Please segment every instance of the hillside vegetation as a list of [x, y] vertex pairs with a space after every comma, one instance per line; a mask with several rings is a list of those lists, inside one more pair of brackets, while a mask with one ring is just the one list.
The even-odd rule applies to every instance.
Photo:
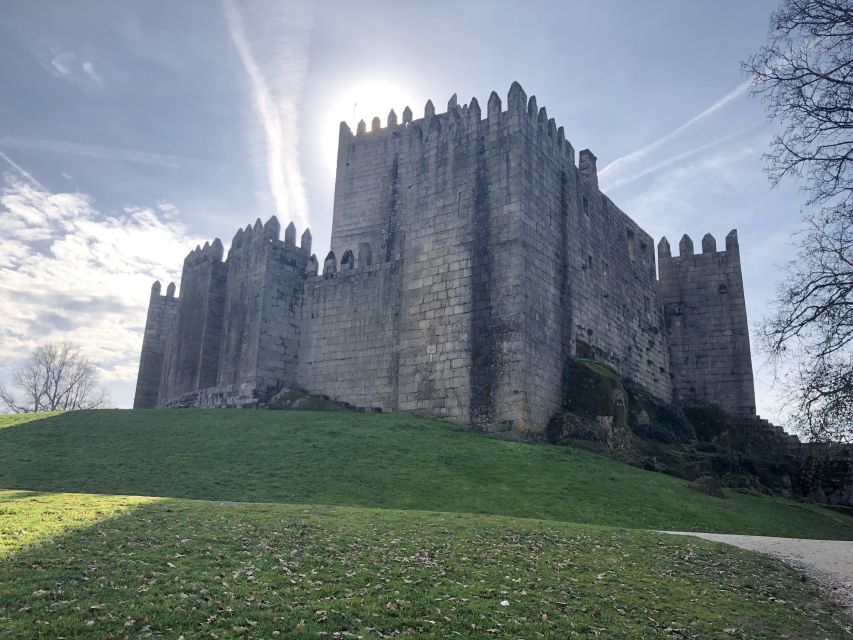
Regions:
[[853, 539], [853, 518], [812, 505], [727, 491], [725, 500], [688, 490], [685, 480], [637, 469], [580, 449], [505, 441], [467, 432], [447, 422], [401, 414], [386, 415], [334, 412], [201, 411], [115, 411], [0, 417], [0, 488], [46, 491], [63, 491], [236, 501], [372, 507], [499, 515], [647, 529], [685, 530], [817, 538]]
[[0, 491], [0, 638], [123, 638], [288, 639], [417, 637], [426, 638], [690, 638], [695, 640], [850, 638], [837, 606], [821, 604], [813, 587], [784, 565], [769, 558], [694, 539], [613, 528], [492, 516], [315, 506], [217, 503], [169, 499]]

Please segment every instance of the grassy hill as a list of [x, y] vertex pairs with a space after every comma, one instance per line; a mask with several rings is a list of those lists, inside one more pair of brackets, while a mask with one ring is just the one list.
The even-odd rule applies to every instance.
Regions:
[[768, 558], [693, 539], [611, 528], [492, 516], [332, 507], [194, 502], [185, 500], [0, 491], [0, 638], [288, 638], [379, 638], [393, 636], [483, 638], [693, 638], [697, 639], [812, 638], [839, 640], [849, 637], [835, 607], [821, 605], [814, 588], [785, 566]]
[[810, 504], [729, 492], [725, 501], [688, 490], [683, 480], [630, 467], [585, 451], [506, 441], [469, 433], [448, 423], [401, 414], [389, 415], [330, 412], [183, 411], [101, 411], [0, 417], [0, 488], [136, 495], [235, 501], [340, 505], [500, 515], [648, 529], [686, 530], [822, 538], [853, 539], [853, 519]]
[[90, 638], [321, 639], [411, 637], [436, 638], [691, 638], [695, 640], [849, 638], [851, 622], [795, 571], [769, 558], [700, 540], [642, 531], [635, 528], [695, 529], [842, 538], [853, 538], [852, 519], [808, 504], [730, 493], [724, 501], [690, 491], [681, 480], [632, 468], [584, 451], [509, 442], [468, 433], [444, 422], [401, 415], [227, 411], [99, 411], [56, 415], [0, 416], [0, 503], [0, 638]]

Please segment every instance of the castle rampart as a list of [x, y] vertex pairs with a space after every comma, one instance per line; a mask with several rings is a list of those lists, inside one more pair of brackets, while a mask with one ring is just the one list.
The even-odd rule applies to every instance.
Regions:
[[330, 269], [321, 275], [311, 274], [306, 279], [302, 320], [303, 336], [300, 344], [298, 386], [312, 393], [332, 396], [355, 406], [386, 411], [397, 409], [397, 397], [401, 263], [397, 261], [373, 263], [364, 247], [353, 263], [343, 263], [340, 270]]
[[161, 398], [169, 398], [216, 385], [222, 330], [224, 290], [226, 270], [222, 261], [223, 245], [218, 238], [211, 244], [205, 243], [204, 247], [198, 247], [185, 258], [182, 272], [180, 296], [178, 300], [175, 325], [167, 344], [160, 394]]
[[166, 296], [160, 295], [161, 283], [157, 280], [152, 286], [146, 322], [134, 403], [134, 409], [153, 408], [157, 405], [161, 378], [168, 338], [174, 328], [177, 306], [174, 283], [168, 284]]
[[[515, 429], [541, 430], [561, 402], [565, 361], [573, 355], [598, 359], [659, 397], [703, 401], [713, 397], [719, 378], [699, 373], [708, 364], [695, 354], [709, 354], [722, 376], [726, 367], [737, 373], [726, 388], [726, 408], [754, 407], [751, 371], [744, 368], [741, 346], [745, 320], [739, 262], [721, 252], [717, 267], [682, 266], [681, 258], [661, 258], [661, 282], [657, 281], [651, 237], [599, 191], [595, 155], [587, 149], [578, 154], [543, 106], [514, 82], [505, 102], [493, 91], [483, 113], [476, 98], [461, 106], [454, 94], [442, 114], [428, 101], [419, 120], [408, 107], [370, 125], [360, 121], [355, 133], [341, 123], [330, 252], [321, 265], [311, 253], [309, 232], [297, 248], [295, 227], [288, 225], [282, 242], [276, 218], [238, 232], [223, 264], [221, 247], [199, 249], [186, 259], [174, 328], [152, 329], [151, 346], [169, 330], [157, 404], [255, 405], [279, 388], [294, 386], [367, 408], [411, 411], [444, 417], [490, 430]], [[663, 313], [678, 299], [694, 305], [690, 322], [674, 322]], [[708, 288], [724, 274], [732, 293], [724, 304], [710, 296]], [[726, 335], [738, 332], [737, 348], [707, 350], [707, 339]], [[149, 373], [140, 397], [151, 403]]]
[[702, 240], [702, 253], [695, 254], [692, 239], [685, 234], [679, 243], [679, 256], [672, 256], [667, 238], [662, 238], [658, 246], [660, 269], [661, 297], [664, 304], [673, 371], [673, 382], [676, 398], [683, 402], [714, 404], [732, 414], [755, 414], [755, 401], [748, 329], [737, 232], [733, 229], [726, 237], [726, 251], [716, 251], [716, 240], [708, 233]]

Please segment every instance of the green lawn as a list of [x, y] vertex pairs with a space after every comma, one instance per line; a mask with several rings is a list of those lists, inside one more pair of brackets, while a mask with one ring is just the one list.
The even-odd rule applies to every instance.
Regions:
[[174, 497], [216, 500], [394, 508], [512, 516], [636, 528], [722, 532], [820, 538], [853, 539], [853, 518], [812, 505], [730, 492], [724, 501], [688, 490], [683, 480], [630, 467], [582, 450], [505, 441], [473, 434], [442, 421], [401, 414], [387, 415], [353, 413], [171, 410], [167, 411], [94, 411], [45, 416], [0, 416], [0, 488]]
[[632, 530], [495, 516], [321, 506], [217, 503], [174, 499], [0, 491], [0, 638], [36, 638], [303, 639], [416, 637], [427, 638], [641, 638], [842, 640], [852, 631], [835, 606], [822, 603], [812, 586], [782, 564], [769, 558], [698, 540]]

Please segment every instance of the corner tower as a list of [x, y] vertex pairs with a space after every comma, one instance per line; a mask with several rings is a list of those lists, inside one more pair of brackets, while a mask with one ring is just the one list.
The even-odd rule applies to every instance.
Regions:
[[696, 403], [713, 404], [730, 413], [738, 415], [755, 415], [755, 398], [748, 326], [737, 231], [733, 229], [726, 237], [726, 251], [717, 251], [715, 238], [707, 233], [702, 241], [702, 253], [695, 255], [692, 239], [685, 234], [679, 243], [679, 256], [672, 256], [667, 238], [662, 238], [658, 246], [661, 291], [670, 346], [674, 392], [677, 399], [686, 404]]

